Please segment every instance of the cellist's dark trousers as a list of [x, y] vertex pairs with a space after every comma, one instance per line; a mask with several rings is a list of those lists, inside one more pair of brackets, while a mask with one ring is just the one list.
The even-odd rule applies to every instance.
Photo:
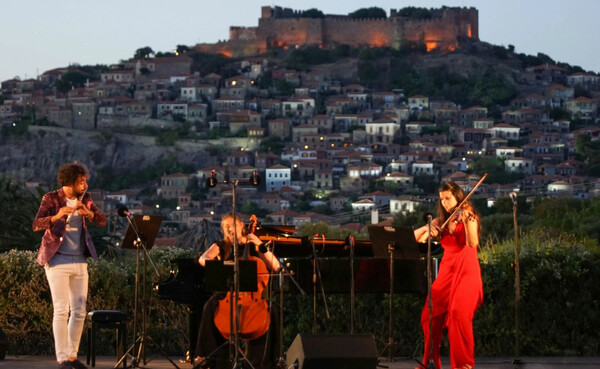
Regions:
[[[220, 300], [226, 295], [223, 293], [215, 293], [204, 305], [195, 352], [197, 356], [208, 357], [208, 364], [211, 369], [231, 369], [233, 364], [229, 362], [229, 346], [214, 324], [214, 316]], [[274, 367], [280, 354], [279, 342], [279, 314], [278, 309], [275, 305], [271, 305], [270, 310], [270, 326], [268, 331], [262, 336], [254, 340], [244, 341], [246, 357], [255, 369], [269, 369]]]

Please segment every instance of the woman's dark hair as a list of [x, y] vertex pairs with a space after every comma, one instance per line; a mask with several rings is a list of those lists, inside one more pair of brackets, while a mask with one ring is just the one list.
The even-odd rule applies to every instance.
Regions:
[[60, 166], [58, 171], [57, 178], [60, 186], [69, 186], [74, 184], [81, 175], [85, 175], [87, 179], [89, 176], [89, 172], [87, 168], [84, 164], [77, 162], [72, 162]]
[[[459, 185], [453, 182], [445, 182], [440, 185], [438, 192], [441, 193], [449, 190], [457, 201], [457, 205], [461, 203], [465, 199], [466, 195]], [[442, 223], [449, 217], [451, 213], [446, 212], [444, 208], [441, 203], [441, 198], [438, 201], [438, 208], [437, 212], [438, 217]], [[472, 211], [474, 210], [469, 200], [463, 206]]]
[[[223, 253], [223, 260], [227, 260], [231, 258], [233, 250], [233, 245], [231, 241], [225, 239], [225, 235], [223, 234], [224, 238], [221, 242], [220, 245], [221, 248]], [[234, 219], [234, 212], [230, 212], [221, 217], [221, 224], [227, 219], [232, 218], [230, 219]], [[241, 223], [242, 228], [243, 226], [243, 222], [241, 218], [240, 218], [238, 214], [235, 214], [235, 220], [236, 218], [238, 224]], [[224, 233], [224, 231], [221, 226], [221, 231]]]

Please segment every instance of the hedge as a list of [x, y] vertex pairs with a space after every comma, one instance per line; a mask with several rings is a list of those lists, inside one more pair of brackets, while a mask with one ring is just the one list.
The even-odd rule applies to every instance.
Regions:
[[[542, 232], [527, 234], [520, 242], [521, 254], [520, 261], [522, 298], [520, 306], [520, 355], [574, 355], [591, 356], [600, 354], [596, 330], [600, 323], [600, 253], [596, 241], [580, 241], [566, 235], [547, 240]], [[52, 315], [51, 299], [43, 268], [35, 264], [35, 252], [14, 250], [0, 254], [0, 325], [10, 338], [9, 355], [53, 355], [53, 345], [51, 329]], [[486, 246], [479, 251], [484, 287], [484, 304], [477, 310], [474, 321], [477, 356], [513, 356], [515, 339], [514, 244], [508, 243]], [[128, 252], [113, 258], [104, 257], [96, 262], [90, 262], [90, 287], [88, 309], [116, 309], [133, 315], [136, 260], [134, 252]], [[171, 355], [184, 355], [188, 345], [188, 317], [185, 305], [159, 299], [156, 293], [149, 291], [148, 333], [156, 343]], [[393, 298], [394, 320], [394, 356], [421, 356], [422, 335], [418, 321], [425, 296], [397, 294]], [[356, 294], [355, 333], [369, 332], [375, 336], [380, 350], [388, 343], [388, 300], [386, 295]], [[309, 290], [309, 295], [285, 294], [284, 315], [284, 346], [288, 347], [297, 333], [313, 331], [313, 297]], [[349, 296], [327, 295], [327, 304], [331, 318], [326, 319], [323, 300], [320, 294], [317, 298], [317, 332], [347, 333], [350, 329]], [[188, 256], [184, 250], [162, 248], [151, 250], [150, 255], [160, 274], [157, 278], [148, 264], [147, 284], [165, 279], [171, 267], [170, 259]], [[99, 332], [98, 353], [114, 354], [113, 332]], [[132, 319], [128, 319], [129, 343], [133, 337]], [[86, 346], [85, 334], [80, 347], [82, 352]], [[447, 353], [448, 344], [444, 339], [443, 352]], [[160, 352], [150, 347], [148, 353]], [[274, 295], [274, 303], [280, 299]]]

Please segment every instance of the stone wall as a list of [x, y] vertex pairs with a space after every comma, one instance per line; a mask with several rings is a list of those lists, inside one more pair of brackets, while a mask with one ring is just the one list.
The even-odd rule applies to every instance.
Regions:
[[196, 46], [197, 51], [216, 52], [232, 56], [250, 55], [262, 52], [271, 47], [293, 47], [305, 45], [319, 45], [328, 46], [342, 44], [357, 46], [392, 47], [397, 48], [410, 43], [425, 44], [428, 50], [438, 49], [444, 51], [457, 49], [461, 39], [478, 39], [478, 11], [474, 8], [451, 8], [431, 9], [432, 19], [419, 20], [393, 16], [386, 19], [352, 19], [346, 16], [332, 16], [328, 15], [323, 18], [303, 18], [298, 16], [299, 12], [284, 8], [262, 7], [258, 27], [230, 27], [230, 41], [211, 45], [205, 44]]
[[395, 23], [389, 20], [374, 19], [326, 18], [323, 20], [324, 38], [324, 44], [346, 44], [356, 46], [393, 46], [395, 41], [399, 35], [395, 31], [397, 27]]
[[281, 19], [273, 18], [267, 18], [263, 19], [259, 19], [259, 26], [257, 32], [257, 42], [263, 43], [268, 47], [279, 47], [287, 45], [291, 46], [313, 44], [323, 44], [323, 39], [322, 20], [311, 18], [285, 18]]

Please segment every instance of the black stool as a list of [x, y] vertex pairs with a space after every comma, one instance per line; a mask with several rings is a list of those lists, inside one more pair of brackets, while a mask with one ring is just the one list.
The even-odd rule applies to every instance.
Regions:
[[[94, 310], [87, 313], [87, 321], [91, 323], [91, 327], [88, 323], [87, 334], [87, 364], [90, 364], [90, 353], [91, 355], [91, 366], [95, 367], [96, 346], [96, 333], [98, 329], [108, 328], [117, 330], [116, 349], [117, 360], [121, 358], [124, 352], [126, 345], [126, 315], [124, 312], [113, 310]], [[126, 367], [126, 358], [123, 362], [123, 367]]]

